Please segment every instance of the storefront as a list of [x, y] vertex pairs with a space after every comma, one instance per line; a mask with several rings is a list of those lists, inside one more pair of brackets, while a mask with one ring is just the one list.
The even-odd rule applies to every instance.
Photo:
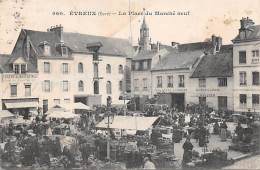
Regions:
[[26, 119], [28, 119], [30, 115], [34, 114], [38, 114], [39, 100], [38, 98], [28, 98], [24, 99], [2, 99], [2, 104], [3, 108], [1, 109], [5, 110], [9, 110], [12, 113], [16, 115], [20, 115], [24, 117]]

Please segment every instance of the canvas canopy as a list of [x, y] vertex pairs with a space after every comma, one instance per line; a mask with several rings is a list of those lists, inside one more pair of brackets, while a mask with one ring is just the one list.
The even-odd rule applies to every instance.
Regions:
[[92, 108], [91, 107], [84, 104], [80, 102], [76, 102], [78, 103], [73, 103], [73, 109], [86, 110], [92, 110]]
[[[109, 127], [113, 129], [117, 129], [134, 130], [146, 130], [152, 127], [152, 126], [159, 117], [147, 117], [129, 116], [114, 116], [114, 118], [110, 117], [110, 122]], [[108, 119], [106, 116], [101, 122], [96, 125], [96, 128], [107, 128], [108, 124]]]
[[23, 108], [34, 108], [38, 107], [38, 102], [19, 102], [11, 103], [5, 102], [5, 105], [7, 109]]
[[0, 119], [8, 118], [13, 117], [15, 116], [10, 112], [7, 110], [1, 110], [0, 113]]
[[61, 118], [68, 119], [72, 119], [77, 117], [79, 116], [75, 114], [70, 112], [62, 111], [53, 111], [52, 113], [48, 114], [47, 118], [52, 118], [63, 119]]

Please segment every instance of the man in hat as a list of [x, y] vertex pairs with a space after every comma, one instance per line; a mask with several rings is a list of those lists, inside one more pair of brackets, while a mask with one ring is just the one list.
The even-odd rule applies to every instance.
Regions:
[[184, 150], [182, 164], [185, 165], [190, 162], [191, 162], [192, 156], [192, 152], [193, 146], [191, 142], [190, 143], [190, 138], [188, 135], [184, 144], [183, 143], [183, 148]]

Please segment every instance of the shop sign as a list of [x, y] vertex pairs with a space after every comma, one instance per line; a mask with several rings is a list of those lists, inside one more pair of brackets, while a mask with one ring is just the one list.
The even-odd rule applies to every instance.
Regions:
[[215, 97], [215, 94], [199, 94], [198, 97]]
[[206, 92], [207, 91], [211, 92], [216, 91], [220, 91], [220, 89], [214, 88], [210, 89], [206, 89], [205, 87], [205, 89], [201, 88], [200, 89], [196, 89], [196, 91], [201, 92]]
[[32, 79], [37, 78], [37, 74], [31, 74], [25, 73], [27, 74], [3, 74], [2, 76], [2, 80], [5, 81], [20, 80], [28, 80]]
[[165, 88], [161, 89], [156, 89], [155, 91], [158, 93], [168, 93], [181, 92], [186, 92], [187, 91], [186, 87], [185, 89], [178, 89], [168, 88]]

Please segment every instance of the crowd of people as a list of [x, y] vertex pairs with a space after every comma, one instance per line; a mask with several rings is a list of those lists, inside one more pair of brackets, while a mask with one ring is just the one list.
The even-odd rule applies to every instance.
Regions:
[[[102, 113], [106, 113], [106, 107], [97, 109], [93, 114], [95, 118], [93, 119], [83, 114], [81, 115], [80, 119], [75, 120], [61, 119], [49, 119], [45, 116], [37, 116], [31, 123], [17, 125], [11, 120], [6, 126], [0, 126], [0, 135], [1, 143], [5, 144], [1, 153], [2, 160], [13, 164], [25, 166], [68, 167], [89, 167], [94, 168], [98, 166], [96, 162], [101, 161], [105, 163], [113, 160], [107, 160], [107, 147], [108, 135], [98, 134], [95, 128], [96, 122], [100, 121]], [[153, 130], [151, 134], [138, 132], [136, 135], [123, 137], [116, 139], [111, 129], [109, 129], [109, 140], [118, 142], [114, 147], [111, 143], [111, 151], [115, 153], [116, 157], [114, 161], [120, 161], [125, 163], [127, 168], [138, 168], [153, 169], [158, 168], [158, 162], [155, 162], [153, 156], [158, 153], [165, 152], [169, 154], [170, 149], [174, 155], [174, 144], [180, 142], [184, 137], [186, 139], [182, 146], [183, 150], [182, 164], [185, 166], [192, 161], [194, 145], [190, 139], [194, 139], [198, 142], [198, 146], [206, 148], [211, 134], [218, 135], [223, 143], [230, 135], [226, 121], [228, 120], [225, 114], [214, 112], [212, 109], [205, 106], [191, 106], [187, 105], [185, 109], [181, 111], [176, 108], [170, 108], [164, 105], [156, 108], [151, 104], [146, 111], [145, 116], [160, 116], [160, 121]], [[239, 122], [235, 130], [236, 140], [246, 142], [250, 140], [250, 136], [252, 129], [248, 128], [243, 128]], [[172, 131], [172, 139], [168, 143], [166, 151], [161, 150], [165, 144], [159, 126], [171, 127]], [[131, 150], [125, 149], [131, 144], [137, 145]], [[119, 115], [123, 110], [119, 109]], [[125, 143], [124, 147], [121, 143]], [[112, 148], [116, 148], [116, 152]]]

